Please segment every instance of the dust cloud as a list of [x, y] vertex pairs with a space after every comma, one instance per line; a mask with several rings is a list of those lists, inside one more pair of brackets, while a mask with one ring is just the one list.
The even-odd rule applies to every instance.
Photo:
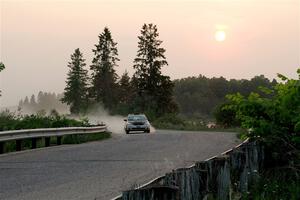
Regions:
[[96, 106], [95, 106], [91, 109], [89, 111], [84, 117], [88, 119], [91, 124], [99, 124], [103, 123], [107, 125], [107, 130], [115, 134], [124, 134], [124, 119], [125, 117], [118, 115], [110, 115], [108, 111], [105, 109], [104, 109], [102, 105], [98, 105]]
[[[110, 131], [115, 134], [125, 134], [124, 127], [125, 123], [124, 122], [125, 117], [124, 116], [116, 115], [110, 115], [108, 111], [105, 109], [104, 109], [102, 105], [98, 105], [91, 109], [86, 116], [91, 124], [98, 124], [105, 123], [107, 126], [109, 131]], [[150, 133], [154, 133], [156, 131], [154, 127], [151, 124]]]
[[[107, 125], [107, 130], [115, 134], [125, 134], [124, 127], [125, 123], [124, 121], [125, 117], [120, 115], [112, 115], [101, 105], [95, 105], [86, 113], [88, 114], [77, 116], [71, 115], [68, 110], [64, 109], [53, 108], [61, 115], [63, 115], [69, 118], [75, 119], [77, 120], [88, 119], [89, 123], [95, 125], [103, 123]], [[40, 113], [33, 109], [31, 109], [27, 107], [23, 107], [21, 108], [17, 106], [14, 107], [6, 108], [7, 109], [14, 113], [18, 115], [22, 115], [41, 114], [50, 115], [52, 111], [44, 109], [42, 111], [45, 113]], [[151, 124], [150, 133], [154, 133], [155, 129]]]

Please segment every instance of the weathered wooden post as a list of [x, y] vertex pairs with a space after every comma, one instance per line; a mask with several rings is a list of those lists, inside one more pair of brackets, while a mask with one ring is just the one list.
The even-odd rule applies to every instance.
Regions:
[[165, 186], [153, 186], [151, 187], [147, 187], [139, 189], [133, 190], [131, 190], [123, 192], [122, 199], [123, 200], [180, 200], [178, 193], [178, 189], [177, 187]]
[[16, 140], [16, 151], [21, 151], [22, 147], [21, 148], [22, 140]]
[[229, 200], [230, 198], [230, 187], [231, 183], [230, 176], [230, 166], [228, 160], [230, 159], [226, 156], [221, 156], [223, 157], [217, 157], [212, 159], [208, 161], [208, 187], [210, 195], [214, 198], [220, 200]]
[[198, 171], [195, 166], [190, 168], [183, 168], [175, 170], [171, 173], [167, 173], [165, 176], [165, 182], [164, 184], [168, 186], [175, 186], [179, 188], [179, 192], [180, 198], [182, 200], [186, 200], [201, 199], [200, 188], [200, 179]]
[[209, 190], [208, 189], [208, 165], [206, 161], [200, 161], [195, 164], [195, 166], [199, 174], [200, 188], [200, 192], [199, 190], [201, 197], [202, 200], [205, 197]]

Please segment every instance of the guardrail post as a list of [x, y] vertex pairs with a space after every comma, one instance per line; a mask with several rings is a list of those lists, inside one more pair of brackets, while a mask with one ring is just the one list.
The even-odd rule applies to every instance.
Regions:
[[21, 151], [22, 147], [21, 149], [22, 140], [16, 140], [16, 151]]
[[45, 147], [49, 147], [50, 145], [50, 137], [45, 137]]
[[62, 141], [62, 136], [57, 136], [57, 145], [61, 145]]
[[1, 155], [4, 151], [4, 142], [0, 142], [0, 153]]
[[37, 142], [37, 138], [32, 138], [32, 149], [35, 149], [36, 147]]

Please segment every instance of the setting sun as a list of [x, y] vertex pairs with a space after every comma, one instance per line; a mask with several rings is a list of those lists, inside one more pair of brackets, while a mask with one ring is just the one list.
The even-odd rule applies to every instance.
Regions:
[[216, 41], [221, 42], [225, 40], [226, 39], [226, 35], [225, 31], [219, 30], [220, 31], [216, 31], [215, 36]]

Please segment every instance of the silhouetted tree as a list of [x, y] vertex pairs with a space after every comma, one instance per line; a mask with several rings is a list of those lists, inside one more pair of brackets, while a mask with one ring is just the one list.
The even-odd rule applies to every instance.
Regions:
[[121, 77], [119, 81], [119, 98], [119, 102], [122, 104], [128, 104], [132, 98], [133, 88], [131, 84], [131, 81], [127, 71], [125, 71]]
[[29, 100], [27, 96], [26, 96], [24, 100], [24, 104], [23, 102], [24, 106], [29, 106]]
[[22, 99], [19, 101], [18, 107], [21, 108], [24, 106], [24, 103]]
[[33, 106], [37, 105], [36, 104], [35, 95], [32, 95], [30, 99], [30, 104]]
[[36, 111], [37, 104], [35, 98], [35, 97], [36, 96], [32, 95], [29, 102], [29, 106], [32, 111]]
[[162, 41], [158, 39], [159, 34], [156, 25], [150, 24], [144, 24], [141, 31], [141, 35], [137, 37], [139, 38], [137, 56], [134, 61], [134, 69], [136, 70], [133, 78], [133, 82], [137, 90], [137, 103], [141, 111], [154, 112], [153, 115], [159, 116], [165, 113], [174, 112], [176, 111], [176, 104], [172, 100], [173, 88], [173, 84], [168, 76], [163, 76], [161, 73], [161, 68], [166, 65], [168, 65], [165, 55], [165, 49], [160, 46]]
[[85, 59], [83, 59], [83, 56], [78, 47], [73, 54], [71, 56], [71, 62], [69, 62], [68, 67], [70, 68], [68, 73], [67, 82], [66, 80], [67, 85], [64, 90], [64, 96], [61, 101], [70, 105], [70, 112], [74, 114], [77, 114], [83, 111], [85, 111], [87, 104], [87, 82], [88, 78], [87, 74], [87, 70], [84, 69], [85, 65]]
[[[1, 61], [0, 63], [0, 73], [4, 68], [5, 70], [5, 66]], [[1, 96], [1, 89], [0, 91], [0, 98]]]
[[106, 26], [103, 32], [98, 36], [99, 40], [98, 44], [95, 45], [96, 49], [93, 50], [95, 56], [90, 67], [92, 71], [92, 86], [90, 92], [91, 96], [96, 103], [100, 102], [103, 103], [106, 108], [111, 109], [116, 105], [117, 101], [117, 97], [116, 93], [118, 76], [116, 73], [114, 68], [118, 66], [116, 61], [119, 61], [118, 55], [118, 51], [116, 46], [117, 44], [113, 39], [110, 31]]

